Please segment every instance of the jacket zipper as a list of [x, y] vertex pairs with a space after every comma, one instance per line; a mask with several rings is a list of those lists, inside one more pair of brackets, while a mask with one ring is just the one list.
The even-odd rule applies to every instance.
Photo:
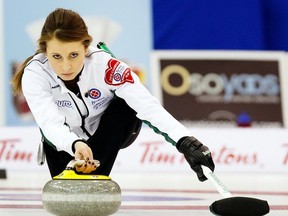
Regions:
[[85, 127], [85, 120], [88, 115], [89, 115], [89, 111], [85, 103], [82, 98], [82, 97], [80, 98], [85, 106], [85, 107], [87, 111], [87, 115], [85, 116], [83, 116], [76, 102], [70, 93], [68, 92], [69, 95], [73, 101], [81, 117], [81, 126], [80, 126], [84, 133], [90, 138], [92, 136], [87, 130]]

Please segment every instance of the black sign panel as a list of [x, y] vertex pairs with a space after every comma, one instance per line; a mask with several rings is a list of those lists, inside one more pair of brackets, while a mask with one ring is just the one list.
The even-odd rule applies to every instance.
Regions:
[[194, 59], [173, 59], [160, 59], [160, 77], [162, 98], [164, 107], [177, 119], [189, 124], [200, 124], [208, 126], [212, 124], [221, 125], [245, 125], [283, 127], [283, 122], [281, 98], [280, 86], [279, 61], [275, 60], [214, 60], [207, 59], [202, 60]]

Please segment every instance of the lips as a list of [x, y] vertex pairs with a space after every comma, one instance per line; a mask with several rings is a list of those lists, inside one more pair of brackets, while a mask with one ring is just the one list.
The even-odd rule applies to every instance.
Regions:
[[70, 80], [74, 79], [74, 73], [64, 73], [66, 74], [61, 74], [61, 77], [62, 79], [67, 81]]
[[62, 76], [70, 76], [74, 74], [72, 73], [64, 73], [66, 74], [62, 74]]

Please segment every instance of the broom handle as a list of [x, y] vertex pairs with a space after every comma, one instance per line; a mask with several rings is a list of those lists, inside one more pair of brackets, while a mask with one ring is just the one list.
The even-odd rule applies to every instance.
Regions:
[[224, 198], [228, 198], [232, 197], [232, 195], [226, 187], [218, 178], [213, 171], [211, 171], [208, 167], [201, 165], [201, 167], [203, 170], [204, 175], [205, 175], [210, 182], [214, 185], [217, 190]]
[[98, 48], [101, 49], [105, 50], [107, 52], [114, 58], [116, 58], [114, 55], [104, 42], [99, 42], [97, 45]]

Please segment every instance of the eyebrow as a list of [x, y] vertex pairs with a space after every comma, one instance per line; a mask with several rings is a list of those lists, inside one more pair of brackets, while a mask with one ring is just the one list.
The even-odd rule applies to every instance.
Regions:
[[[81, 51], [73, 51], [68, 54], [76, 53], [79, 53]], [[50, 53], [53, 55], [62, 55], [59, 53]]]

